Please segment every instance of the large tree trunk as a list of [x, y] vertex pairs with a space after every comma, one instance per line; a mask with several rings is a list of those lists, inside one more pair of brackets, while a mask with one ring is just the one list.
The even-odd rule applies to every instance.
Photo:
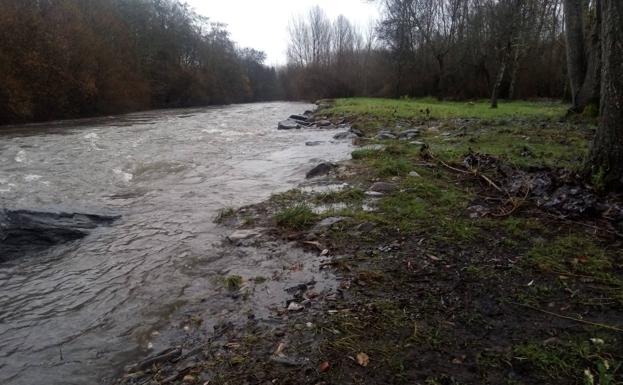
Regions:
[[595, 106], [599, 106], [599, 102], [601, 86], [601, 63], [602, 57], [600, 36], [601, 30], [601, 0], [596, 0], [595, 5], [595, 13], [591, 18], [591, 30], [590, 39], [587, 44], [587, 53], [586, 51], [587, 64], [585, 77], [581, 88], [577, 96], [577, 106], [578, 112], [584, 110], [584, 108], [590, 104]]
[[583, 84], [586, 72], [586, 65], [584, 41], [584, 23], [583, 2], [579, 0], [564, 0], [564, 7], [566, 33], [567, 61], [568, 71], [572, 95], [573, 110], [578, 110], [578, 96]]
[[623, 186], [623, 2], [619, 0], [602, 0], [602, 30], [601, 34], [602, 50], [601, 95], [600, 124], [592, 145], [588, 166], [594, 178], [608, 188], [622, 190]]

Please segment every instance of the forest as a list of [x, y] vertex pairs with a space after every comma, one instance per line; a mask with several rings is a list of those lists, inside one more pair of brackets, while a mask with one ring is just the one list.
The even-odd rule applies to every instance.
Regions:
[[[495, 0], [385, 0], [376, 2], [382, 11], [379, 22], [363, 29], [342, 16], [332, 21], [319, 6], [291, 21], [287, 32], [289, 36], [288, 63], [279, 69], [264, 66], [265, 54], [250, 48], [240, 48], [231, 39], [225, 26], [198, 14], [180, 0], [54, 0], [28, 1], [6, 0], [0, 6], [0, 124], [115, 113], [152, 108], [168, 108], [284, 99], [293, 100], [313, 100], [324, 97], [374, 96], [379, 97], [431, 96], [454, 100], [488, 98], [526, 99], [537, 98], [578, 99], [582, 109], [591, 104], [589, 113], [596, 114], [596, 96], [598, 92], [599, 20], [596, 1], [587, 1], [565, 20], [562, 0], [499, 1]], [[566, 28], [576, 36], [572, 58], [578, 69], [571, 79], [567, 74]], [[573, 86], [581, 88], [575, 96]]]
[[[381, 97], [434, 96], [443, 99], [498, 98], [572, 98], [572, 93], [567, 75], [563, 9], [561, 0], [498, 1], [494, 0], [390, 0], [378, 3], [383, 12], [379, 23], [363, 29], [342, 16], [332, 21], [319, 6], [291, 21], [289, 28], [288, 64], [279, 69], [264, 66], [265, 54], [252, 49], [240, 49], [230, 38], [225, 26], [197, 14], [187, 5], [177, 0], [57, 0], [29, 1], [7, 0], [0, 7], [0, 92], [0, 123], [22, 122], [116, 113], [153, 108], [167, 108], [283, 99], [310, 100], [324, 97], [375, 96]], [[591, 45], [597, 20], [594, 2], [584, 11], [586, 43], [587, 60], [595, 50]], [[582, 94], [586, 105], [591, 100], [589, 80]]]
[[251, 49], [239, 49], [231, 39], [225, 27], [197, 14], [186, 5], [176, 0], [5, 0], [0, 3], [0, 117], [0, 124], [25, 122], [108, 114], [155, 108], [170, 108], [279, 99], [275, 69], [264, 66], [265, 54]]

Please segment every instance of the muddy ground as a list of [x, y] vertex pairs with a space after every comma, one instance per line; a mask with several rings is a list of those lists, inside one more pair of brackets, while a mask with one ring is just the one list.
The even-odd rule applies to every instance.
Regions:
[[[282, 274], [270, 277], [224, 277], [224, 293], [243, 306], [276, 280], [294, 283], [273, 288], [282, 302], [259, 317], [252, 310], [245, 321], [210, 324], [189, 314], [180, 327], [179, 345], [130, 367], [118, 384], [550, 384], [623, 384], [623, 256], [621, 250], [623, 227], [623, 197], [599, 191], [599, 185], [585, 183], [577, 166], [577, 143], [589, 140], [594, 129], [587, 122], [561, 122], [535, 118], [487, 122], [477, 119], [386, 121], [381, 123], [362, 116], [334, 116], [329, 109], [320, 119], [346, 120], [362, 134], [352, 160], [325, 169], [320, 175], [294, 190], [257, 205], [224, 211], [218, 221], [231, 229], [230, 250], [287, 246], [304, 251], [293, 265], [283, 267]], [[289, 281], [285, 277], [303, 270], [310, 272]]]

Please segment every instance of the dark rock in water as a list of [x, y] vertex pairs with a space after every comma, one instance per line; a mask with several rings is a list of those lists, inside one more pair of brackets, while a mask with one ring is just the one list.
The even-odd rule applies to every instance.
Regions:
[[324, 162], [318, 165], [311, 170], [307, 173], [306, 178], [309, 179], [328, 174], [330, 172], [335, 168], [338, 166], [334, 163]]
[[331, 121], [327, 120], [320, 120], [316, 122], [316, 125], [320, 127], [327, 127], [332, 125]]
[[292, 120], [284, 120], [286, 121], [279, 122], [278, 127], [279, 130], [284, 130], [299, 129], [302, 127], [298, 123]]
[[358, 136], [359, 137], [365, 137], [365, 136], [364, 132], [356, 128], [350, 128], [350, 132]]
[[313, 122], [305, 121], [290, 119], [289, 120], [303, 127], [311, 127], [315, 124]]
[[0, 263], [19, 257], [29, 252], [39, 251], [56, 245], [73, 241], [83, 238], [88, 235], [90, 230], [100, 226], [110, 225], [120, 217], [94, 215], [75, 213], [60, 213], [38, 212], [23, 210], [0, 210]]
[[307, 116], [301, 115], [292, 115], [288, 118], [291, 120], [293, 120], [307, 122], [308, 118]]
[[324, 141], [309, 141], [304, 144], [307, 146], [318, 146], [325, 143]]
[[355, 134], [350, 132], [343, 132], [335, 135], [334, 135], [333, 139], [339, 140], [352, 139], [356, 139], [360, 137]]

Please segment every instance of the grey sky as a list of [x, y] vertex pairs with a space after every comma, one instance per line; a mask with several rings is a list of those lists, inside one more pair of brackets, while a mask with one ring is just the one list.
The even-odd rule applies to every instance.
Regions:
[[212, 20], [226, 23], [233, 39], [242, 47], [250, 47], [264, 51], [268, 57], [267, 64], [283, 64], [286, 60], [287, 38], [287, 28], [290, 21], [293, 17], [306, 13], [311, 7], [318, 5], [324, 9], [332, 19], [343, 13], [355, 24], [365, 28], [371, 21], [378, 18], [378, 9], [377, 5], [364, 0], [220, 0], [185, 0], [201, 14], [208, 17]]

